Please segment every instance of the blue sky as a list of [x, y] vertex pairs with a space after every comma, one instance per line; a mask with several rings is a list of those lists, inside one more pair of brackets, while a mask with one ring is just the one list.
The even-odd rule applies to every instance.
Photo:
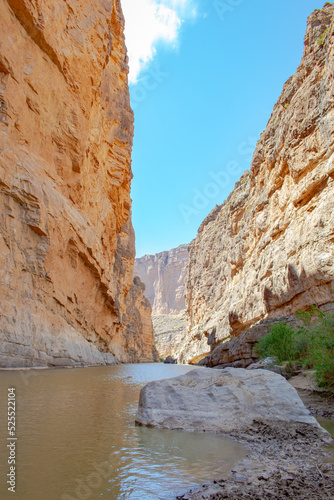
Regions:
[[259, 0], [122, 0], [126, 23], [126, 37], [130, 60], [130, 96], [135, 115], [135, 131], [132, 166], [134, 174], [132, 185], [133, 221], [136, 234], [137, 256], [157, 253], [191, 241], [196, 235], [199, 225], [215, 205], [223, 203], [241, 174], [249, 167], [257, 139], [266, 125], [284, 83], [296, 70], [301, 58], [307, 17], [315, 8], [322, 8], [325, 2], [313, 0], [282, 0], [278, 2]]

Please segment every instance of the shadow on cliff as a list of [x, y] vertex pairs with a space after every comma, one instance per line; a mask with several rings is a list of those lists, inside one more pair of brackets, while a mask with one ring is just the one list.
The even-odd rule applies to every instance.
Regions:
[[[306, 272], [304, 266], [300, 271], [292, 264], [287, 264], [283, 274], [271, 281], [271, 286], [265, 285], [263, 289], [263, 301], [266, 312], [267, 313], [258, 317], [253, 317], [249, 321], [245, 322], [237, 311], [232, 310], [228, 313], [232, 336], [237, 336], [242, 332], [267, 315], [271, 318], [275, 317], [275, 310], [278, 317], [294, 314], [297, 310], [310, 308], [312, 306], [328, 306], [334, 303], [334, 278], [329, 274], [321, 273], [321, 271], [311, 274]], [[280, 286], [280, 293], [275, 292]]]

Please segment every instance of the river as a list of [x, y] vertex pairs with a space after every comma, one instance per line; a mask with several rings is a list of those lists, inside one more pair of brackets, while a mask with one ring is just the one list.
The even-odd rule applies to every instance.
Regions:
[[[160, 364], [123, 365], [73, 369], [1, 371], [0, 376], [1, 403], [0, 410], [0, 498], [20, 500], [95, 500], [99, 499], [160, 500], [171, 500], [188, 489], [222, 476], [233, 468], [234, 464], [247, 454], [247, 450], [240, 444], [220, 436], [206, 433], [193, 433], [138, 427], [134, 422], [141, 387], [149, 381], [181, 375], [193, 368], [189, 366], [167, 365]], [[7, 490], [6, 476], [9, 472], [8, 458], [9, 454], [7, 426], [7, 400], [8, 388], [15, 388], [16, 399], [15, 484], [16, 488], [15, 495]]]

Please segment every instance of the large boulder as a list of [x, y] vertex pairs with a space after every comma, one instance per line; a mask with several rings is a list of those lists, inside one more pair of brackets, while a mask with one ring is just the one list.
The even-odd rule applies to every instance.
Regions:
[[184, 375], [173, 378], [151, 382], [141, 389], [138, 410], [136, 416], [136, 423], [143, 425], [164, 428], [197, 431], [209, 431], [234, 435], [251, 431], [253, 425], [263, 424], [281, 428], [283, 424], [300, 424], [303, 428], [310, 425], [326, 442], [330, 436], [322, 429], [303, 404], [296, 391], [281, 375], [264, 370], [256, 370], [252, 371], [236, 368], [227, 368], [223, 370], [214, 370], [207, 368], [197, 368]]

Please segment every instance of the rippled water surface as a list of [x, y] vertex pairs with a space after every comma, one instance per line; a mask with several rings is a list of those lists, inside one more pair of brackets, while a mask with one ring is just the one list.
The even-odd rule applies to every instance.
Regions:
[[[147, 364], [75, 369], [0, 372], [1, 405], [0, 410], [0, 498], [20, 500], [91, 500], [100, 499], [171, 500], [191, 487], [224, 475], [247, 452], [241, 445], [216, 435], [152, 429], [135, 426], [134, 419], [141, 387], [148, 381], [176, 376], [188, 372], [192, 367], [160, 364]], [[15, 495], [7, 491], [6, 476], [8, 472], [6, 440], [7, 436], [7, 415], [6, 401], [8, 387], [15, 387], [17, 396], [17, 486]]]

